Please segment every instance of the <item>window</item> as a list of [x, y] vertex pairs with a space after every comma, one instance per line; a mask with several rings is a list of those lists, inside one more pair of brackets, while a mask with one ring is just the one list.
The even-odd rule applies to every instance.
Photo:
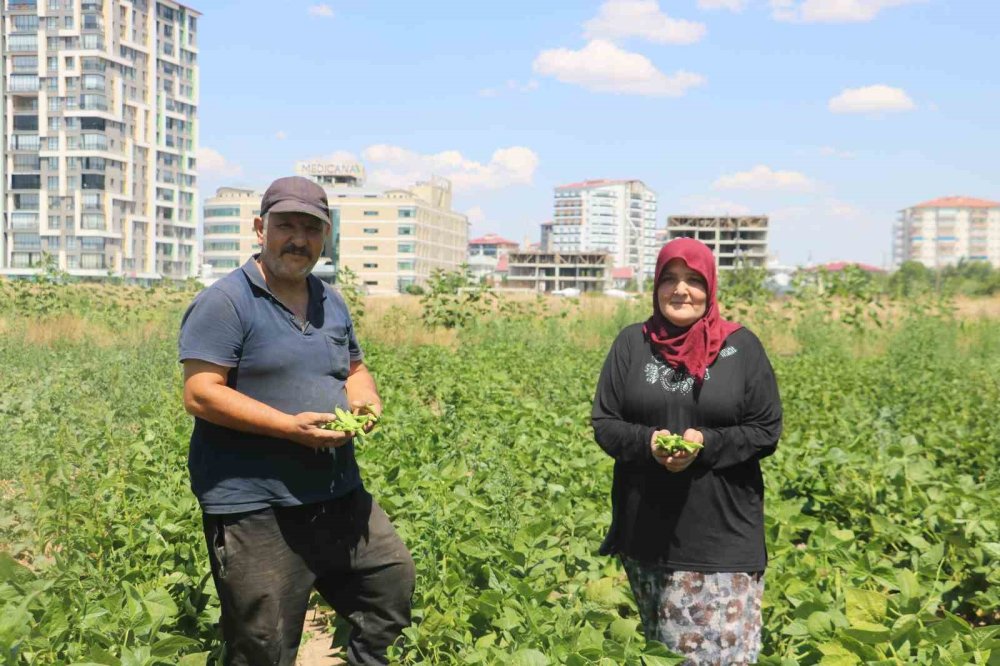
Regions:
[[397, 265], [399, 271], [410, 271], [414, 270], [414, 261], [399, 261]]
[[73, 236], [65, 236], [65, 248], [68, 250], [73, 250], [77, 249], [78, 245], [78, 241], [77, 237]]
[[398, 211], [398, 218], [409, 218], [416, 217], [416, 208], [399, 208]]
[[414, 227], [411, 225], [400, 225], [398, 228], [398, 235], [403, 236], [410, 236], [414, 234]]
[[32, 189], [37, 190], [41, 188], [41, 179], [40, 175], [12, 174], [11, 179], [11, 189]]
[[378, 286], [378, 283], [379, 284], [377, 280], [367, 280], [363, 283], [367, 286]]
[[58, 236], [46, 237], [47, 245], [49, 250], [58, 250], [60, 246], [60, 239]]
[[15, 250], [41, 250], [41, 245], [40, 237], [38, 234], [26, 233], [13, 233], [13, 245]]
[[39, 87], [39, 77], [36, 75], [22, 74], [11, 74], [9, 78], [9, 86], [8, 90], [14, 92], [27, 92], [38, 91]]
[[[92, 230], [100, 230], [105, 228], [105, 219], [103, 215], [99, 213], [84, 213], [81, 217], [81, 229]], [[84, 241], [93, 240], [85, 238]]]
[[59, 150], [59, 137], [46, 137], [46, 146], [47, 150]]
[[38, 223], [38, 213], [12, 212], [10, 215], [10, 227], [14, 230], [30, 230], [37, 229]]
[[26, 15], [17, 15], [13, 16], [13, 24], [15, 32], [36, 32], [39, 24], [39, 19], [37, 14], [28, 14]]
[[81, 255], [80, 260], [80, 267], [83, 269], [105, 269], [105, 258], [103, 254], [88, 254], [86, 255]]
[[85, 74], [82, 78], [82, 86], [84, 90], [105, 90], [105, 77], [101, 74]]
[[15, 131], [38, 131], [38, 115], [15, 115], [13, 121]]
[[378, 246], [376, 245], [365, 245], [367, 246], [363, 246], [363, 251], [370, 252], [374, 252], [378, 250]]
[[240, 245], [239, 241], [205, 241], [204, 248], [206, 252], [217, 251], [240, 251]]
[[367, 217], [372, 216], [377, 216], [379, 215], [379, 211], [375, 210], [364, 210], [363, 215]]
[[40, 159], [37, 154], [15, 154], [13, 157], [13, 163], [16, 171], [31, 170], [40, 170]]
[[364, 228], [363, 231], [364, 234], [377, 234], [379, 230], [377, 229], [379, 228], [372, 228], [368, 227], [370, 228]]
[[51, 229], [58, 229], [61, 224], [61, 218], [59, 215], [51, 214], [48, 217], [48, 227]]
[[105, 238], [100, 238], [84, 237], [80, 239], [81, 249], [85, 251], [103, 251], [105, 247]]
[[15, 34], [9, 36], [7, 40], [7, 47], [9, 51], [16, 52], [30, 52], [38, 50], [37, 36], [34, 34], [19, 35]]
[[213, 217], [240, 217], [240, 209], [237, 205], [233, 207], [206, 207], [204, 210], [204, 217], [208, 218]]
[[402, 243], [398, 243], [398, 252], [402, 254], [414, 253], [414, 243], [404, 243], [400, 242]]
[[369, 269], [376, 269], [378, 268], [378, 264], [376, 263], [364, 263], [362, 268]]
[[105, 189], [105, 176], [102, 174], [82, 174], [81, 179], [82, 189], [96, 189], [101, 190]]
[[212, 225], [206, 226], [204, 232], [206, 235], [225, 234], [239, 234], [241, 231], [240, 225], [228, 225], [223, 224], [219, 225]]
[[38, 64], [38, 60], [37, 56], [12, 56], [12, 69], [16, 72], [20, 71], [25, 72], [25, 71], [37, 73]]
[[57, 190], [59, 185], [59, 176], [47, 176], [47, 189], [52, 190]]
[[106, 150], [108, 146], [107, 136], [103, 134], [83, 134], [82, 136], [84, 149], [93, 150]]
[[100, 193], [86, 192], [81, 195], [81, 204], [84, 211], [102, 210], [102, 196]]

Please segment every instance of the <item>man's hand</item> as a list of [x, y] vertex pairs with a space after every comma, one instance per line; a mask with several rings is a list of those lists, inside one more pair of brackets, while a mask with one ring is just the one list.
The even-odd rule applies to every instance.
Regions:
[[[675, 473], [683, 471], [693, 462], [698, 455], [699, 451], [689, 452], [682, 451], [671, 453], [658, 449], [654, 443], [658, 435], [670, 435], [669, 430], [658, 430], [652, 434], [650, 442], [651, 450], [655, 460], [662, 465], [669, 471]], [[683, 439], [690, 442], [704, 443], [704, 437], [700, 431], [689, 428], [683, 433]]]
[[309, 412], [303, 412], [291, 417], [292, 421], [292, 431], [287, 438], [301, 445], [314, 449], [323, 449], [339, 447], [351, 441], [352, 437], [344, 432], [323, 429], [322, 426], [336, 419], [336, 414]]
[[364, 429], [365, 434], [372, 431], [381, 417], [383, 409], [382, 403], [378, 400], [367, 401], [359, 399], [353, 399], [350, 404], [351, 412], [357, 415], [368, 413], [375, 415], [375, 419], [365, 424]]

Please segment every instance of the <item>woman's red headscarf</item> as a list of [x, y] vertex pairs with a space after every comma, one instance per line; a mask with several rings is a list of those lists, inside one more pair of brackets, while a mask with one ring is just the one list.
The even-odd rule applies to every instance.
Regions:
[[[742, 325], [721, 318], [717, 301], [717, 275], [714, 257], [709, 247], [699, 241], [689, 238], [679, 238], [671, 241], [662, 248], [657, 258], [653, 296], [653, 314], [644, 324], [643, 331], [657, 353], [672, 367], [676, 369], [683, 367], [699, 384], [703, 381], [707, 367], [716, 359], [726, 338]], [[676, 258], [682, 259], [690, 269], [698, 272], [706, 280], [707, 292], [706, 309], [704, 315], [688, 328], [680, 330], [669, 322], [660, 310], [657, 297], [657, 288], [663, 280], [663, 274], [667, 263]]]

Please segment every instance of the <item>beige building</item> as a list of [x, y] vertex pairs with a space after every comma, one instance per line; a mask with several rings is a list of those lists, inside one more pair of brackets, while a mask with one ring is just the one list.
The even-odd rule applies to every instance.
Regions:
[[182, 279], [196, 274], [199, 262], [196, 236], [198, 195], [196, 175], [198, 79], [197, 19], [200, 13], [171, 0], [3, 0], [2, 104], [0, 118], [4, 131], [3, 154], [0, 164], [0, 273], [32, 274], [46, 252], [56, 259], [58, 267], [74, 275], [99, 277], [114, 274], [139, 279]]
[[254, 218], [259, 216], [262, 193], [249, 189], [230, 187], [220, 187], [215, 196], [206, 200], [203, 208], [202, 281], [210, 284], [245, 263], [259, 248], [253, 225]]
[[717, 265], [720, 270], [729, 270], [740, 266], [762, 268], [766, 267], [768, 255], [768, 231], [769, 221], [767, 216], [669, 216], [666, 232], [667, 241], [682, 237], [695, 238], [709, 246], [715, 256]]
[[435, 177], [407, 188], [385, 190], [366, 186], [364, 168], [356, 163], [303, 162], [296, 166], [297, 173], [313, 179], [326, 189], [333, 222], [334, 247], [333, 260], [337, 267], [349, 268], [369, 294], [397, 294], [410, 285], [424, 285], [434, 269], [458, 270], [466, 260], [469, 223], [466, 216], [452, 210], [451, 181]]
[[508, 254], [507, 286], [511, 288], [524, 289], [540, 292], [552, 292], [567, 289], [577, 289], [581, 292], [604, 291], [611, 287], [611, 274], [614, 258], [607, 252], [559, 252], [537, 251], [515, 251]]
[[905, 260], [917, 261], [930, 268], [937, 268], [955, 264], [962, 260], [987, 262], [1000, 269], [1000, 202], [959, 196], [950, 196], [932, 200], [900, 211], [894, 226], [893, 251], [893, 265], [898, 268]]

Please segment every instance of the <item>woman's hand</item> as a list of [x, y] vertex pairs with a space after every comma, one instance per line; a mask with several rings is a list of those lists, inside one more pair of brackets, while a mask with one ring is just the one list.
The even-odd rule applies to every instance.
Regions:
[[[658, 435], [671, 435], [669, 430], [658, 430], [653, 433], [650, 441], [651, 451], [656, 461], [665, 467], [668, 471], [676, 473], [685, 470], [697, 457], [698, 451], [688, 453], [683, 451], [671, 453], [658, 449], [654, 443]], [[704, 443], [704, 437], [700, 431], [690, 428], [683, 433], [683, 439], [690, 442]]]

